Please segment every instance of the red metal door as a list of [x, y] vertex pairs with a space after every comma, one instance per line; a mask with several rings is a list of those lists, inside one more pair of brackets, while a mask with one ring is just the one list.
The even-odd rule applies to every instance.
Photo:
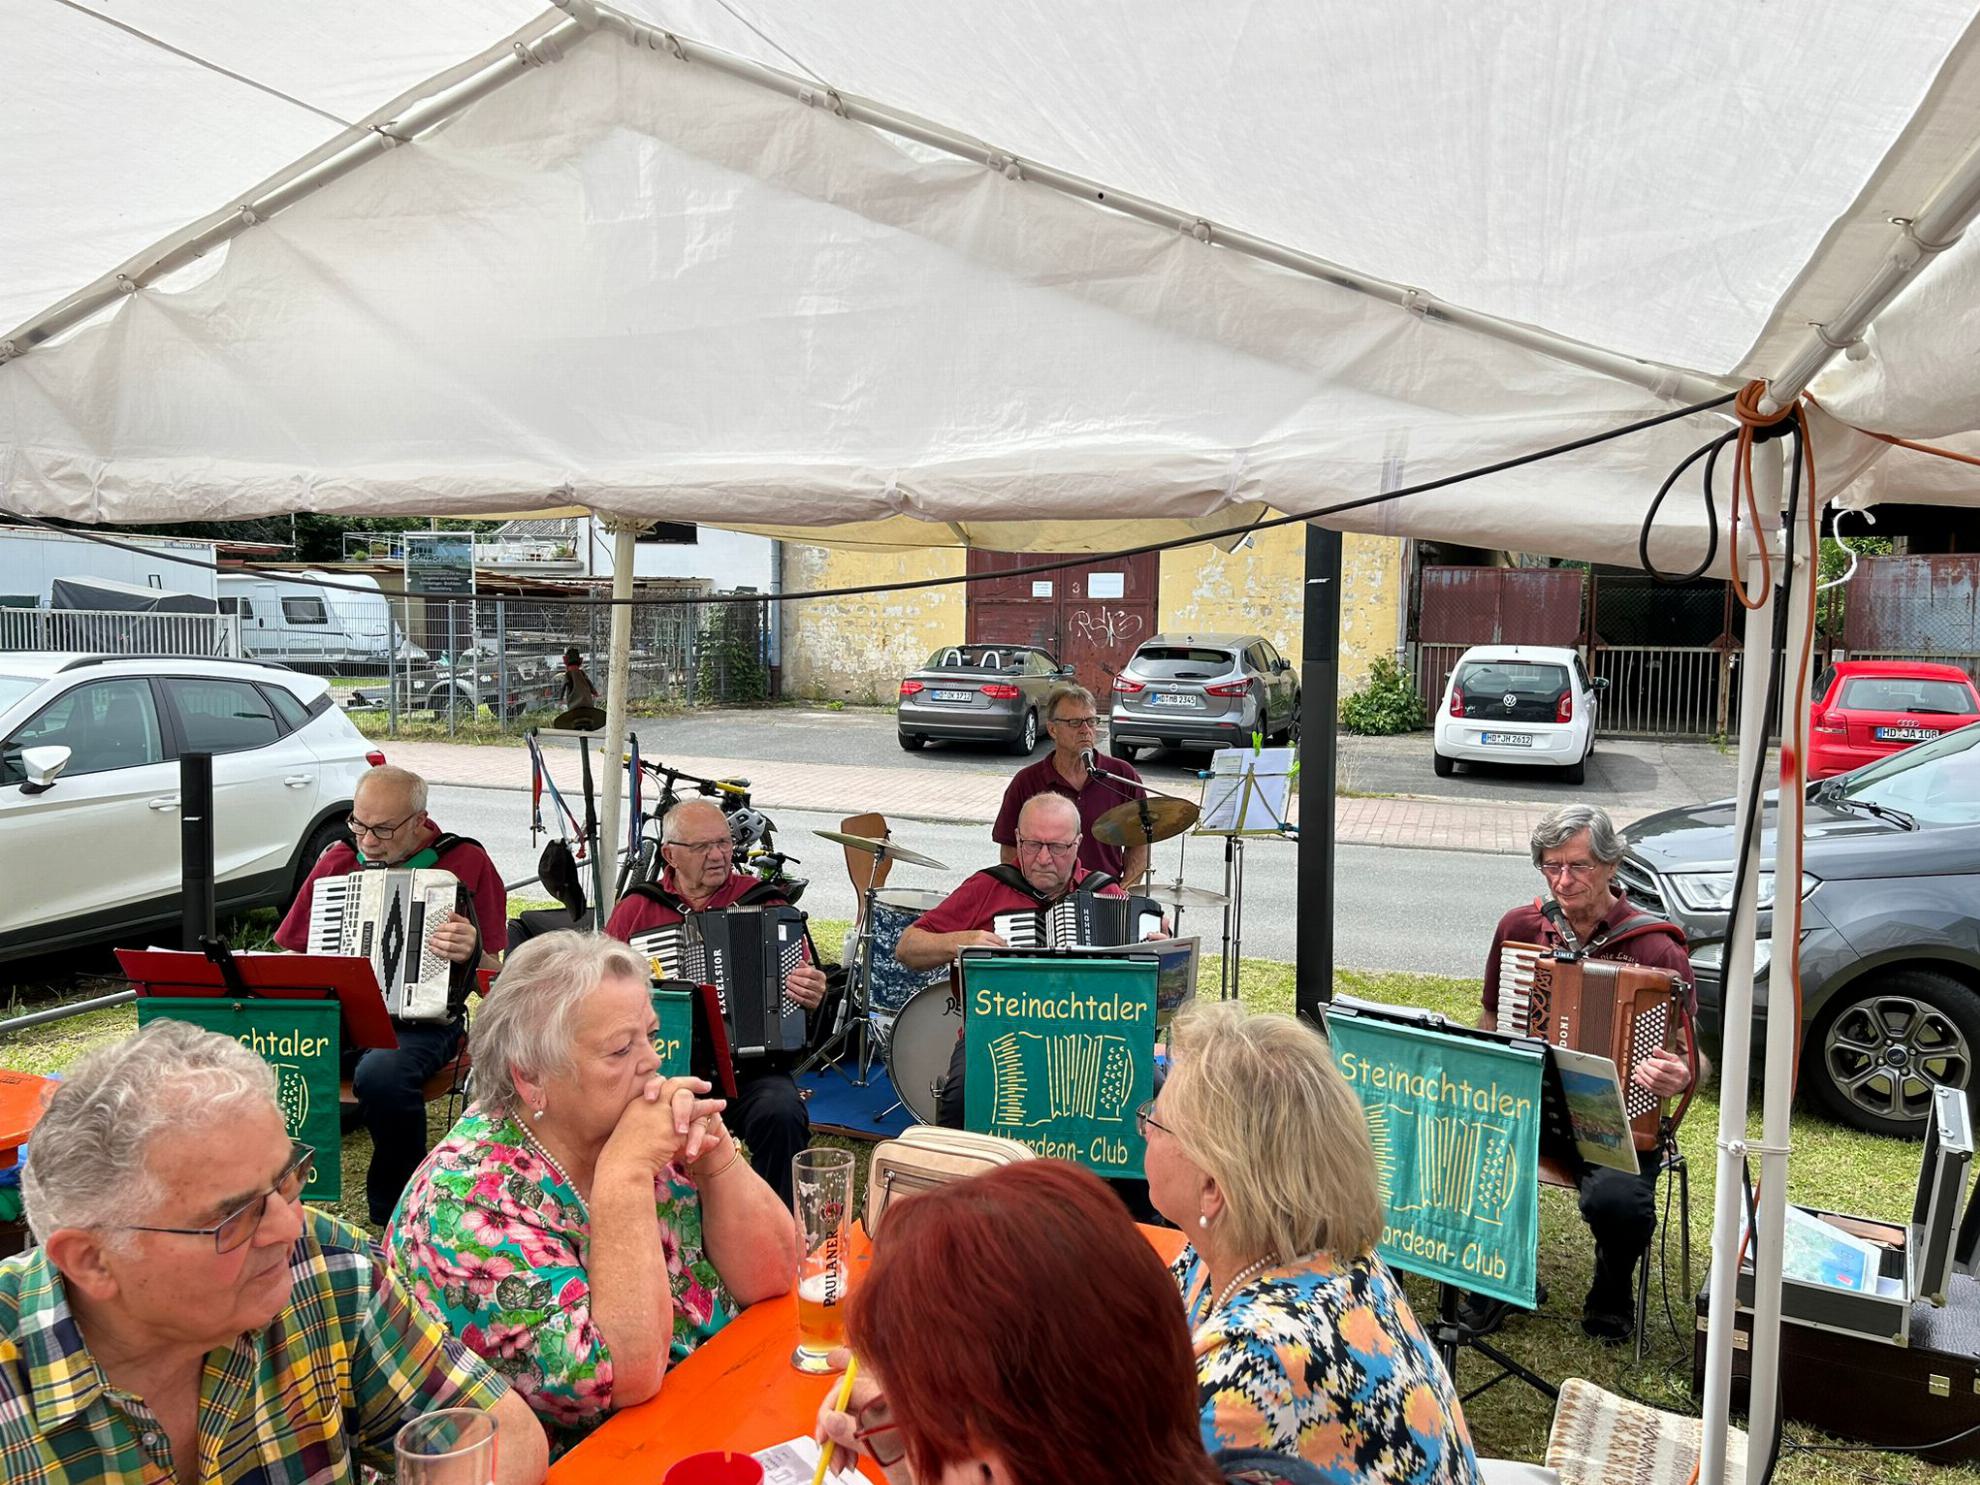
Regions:
[[[1025, 577], [997, 578], [969, 584], [967, 640], [979, 643], [1020, 643], [1040, 646], [1074, 669], [1077, 680], [1093, 692], [1103, 713], [1111, 706], [1112, 677], [1128, 662], [1137, 646], [1155, 633], [1159, 587], [1159, 554], [1146, 554], [1128, 559], [1084, 558], [1075, 566]], [[1063, 559], [1062, 555], [970, 552], [968, 572], [992, 574]]]

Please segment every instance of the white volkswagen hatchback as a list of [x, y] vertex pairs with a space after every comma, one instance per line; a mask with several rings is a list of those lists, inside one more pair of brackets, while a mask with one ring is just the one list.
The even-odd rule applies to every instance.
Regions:
[[384, 758], [332, 704], [327, 681], [271, 664], [186, 658], [21, 652], [0, 654], [0, 961], [95, 941], [145, 943], [180, 918], [180, 755], [200, 750], [213, 754], [216, 905], [224, 912], [289, 901], [309, 865], [345, 827], [359, 777]]
[[1595, 742], [1599, 694], [1607, 680], [1591, 680], [1580, 656], [1574, 649], [1517, 645], [1476, 646], [1465, 651], [1447, 681], [1433, 732], [1433, 762], [1436, 775], [1450, 777], [1459, 761], [1554, 766], [1566, 782], [1579, 785], [1585, 778], [1585, 761]]

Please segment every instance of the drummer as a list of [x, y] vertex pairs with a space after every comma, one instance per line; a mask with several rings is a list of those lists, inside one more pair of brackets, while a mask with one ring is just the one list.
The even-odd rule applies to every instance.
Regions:
[[1147, 843], [1114, 844], [1100, 838], [1093, 829], [1100, 816], [1124, 802], [1145, 797], [1137, 770], [1126, 761], [1099, 753], [1096, 746], [1099, 720], [1094, 696], [1084, 687], [1070, 683], [1054, 686], [1046, 697], [1045, 716], [1054, 747], [1051, 755], [1018, 771], [1008, 785], [991, 836], [1001, 847], [1000, 860], [1007, 865], [1019, 866], [1020, 811], [1030, 799], [1052, 792], [1075, 803], [1081, 833], [1078, 864], [1089, 871], [1105, 871], [1127, 885], [1139, 881], [1149, 864]]
[[[1082, 839], [1080, 807], [1064, 793], [1050, 790], [1032, 795], [1017, 812], [1013, 851], [1022, 885], [1014, 881], [1008, 864], [980, 870], [904, 931], [894, 956], [910, 970], [931, 970], [949, 965], [964, 947], [1009, 947], [991, 926], [998, 914], [1047, 908], [1075, 892], [1095, 873], [1079, 859]], [[938, 1124], [952, 1128], [963, 1128], [964, 1041], [959, 1033], [938, 1103]], [[1100, 896], [1119, 897], [1126, 895], [1116, 881], [1097, 888]]]

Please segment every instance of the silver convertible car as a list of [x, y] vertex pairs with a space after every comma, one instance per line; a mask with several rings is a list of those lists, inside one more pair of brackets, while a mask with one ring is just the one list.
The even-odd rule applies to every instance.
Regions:
[[1037, 746], [1044, 722], [1043, 710], [1050, 687], [1074, 674], [1043, 650], [1022, 645], [964, 644], [943, 647], [900, 682], [897, 712], [897, 737], [903, 749], [918, 750], [934, 739], [1001, 743], [1017, 754], [1030, 755]]

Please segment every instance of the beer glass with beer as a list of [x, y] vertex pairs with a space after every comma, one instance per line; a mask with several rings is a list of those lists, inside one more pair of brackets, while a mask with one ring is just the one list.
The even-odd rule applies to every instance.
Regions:
[[800, 1241], [797, 1293], [799, 1339], [791, 1363], [802, 1372], [819, 1373], [830, 1371], [829, 1353], [844, 1344], [844, 1308], [850, 1273], [850, 1227], [854, 1190], [854, 1155], [848, 1150], [812, 1147], [793, 1158], [793, 1205]]

